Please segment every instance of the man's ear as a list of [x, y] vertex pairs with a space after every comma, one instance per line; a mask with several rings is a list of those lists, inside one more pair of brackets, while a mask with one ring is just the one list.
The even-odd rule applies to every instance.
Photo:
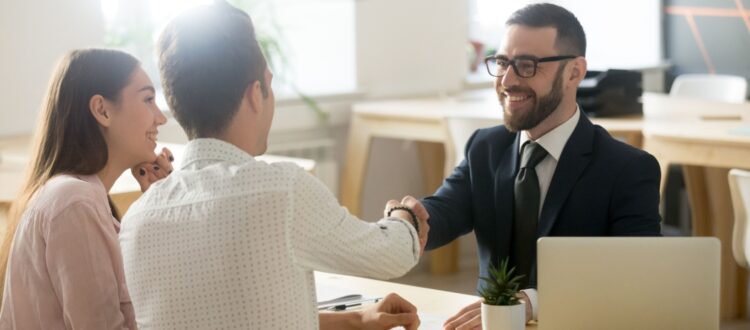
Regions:
[[246, 94], [252, 111], [257, 114], [263, 111], [263, 99], [264, 99], [260, 81], [256, 80], [251, 84], [247, 87]]
[[585, 57], [578, 57], [572, 60], [572, 68], [570, 78], [570, 80], [576, 84], [576, 86], [583, 80], [586, 74], [587, 70], [587, 63]]
[[92, 97], [89, 102], [89, 109], [96, 121], [102, 126], [106, 128], [111, 125], [111, 108], [109, 105], [107, 100], [102, 96], [97, 94]]

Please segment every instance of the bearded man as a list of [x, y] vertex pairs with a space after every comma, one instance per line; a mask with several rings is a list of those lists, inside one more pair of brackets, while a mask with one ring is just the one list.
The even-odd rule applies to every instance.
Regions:
[[[477, 130], [466, 144], [464, 160], [433, 195], [422, 200], [430, 216], [430, 231], [426, 249], [435, 249], [473, 231], [477, 239], [480, 277], [489, 277], [488, 268], [507, 258], [523, 279], [521, 299], [526, 305], [527, 320], [536, 319], [536, 240], [544, 236], [660, 236], [659, 195], [660, 173], [658, 162], [652, 155], [614, 139], [602, 128], [592, 124], [576, 103], [576, 91], [587, 70], [585, 33], [577, 18], [568, 10], [552, 4], [532, 4], [513, 13], [506, 23], [506, 37], [497, 54], [486, 59], [488, 73], [495, 77], [495, 88], [504, 112], [504, 125]], [[446, 322], [446, 329], [481, 327], [480, 301], [460, 311]]]

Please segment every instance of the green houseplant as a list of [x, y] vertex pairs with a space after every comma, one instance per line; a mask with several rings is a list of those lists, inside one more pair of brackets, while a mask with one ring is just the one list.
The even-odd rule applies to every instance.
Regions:
[[488, 270], [490, 277], [479, 277], [485, 284], [477, 291], [483, 299], [481, 307], [482, 323], [483, 329], [514, 330], [520, 330], [524, 329], [525, 323], [525, 306], [519, 301], [518, 297], [520, 282], [524, 275], [514, 275], [515, 268], [508, 268], [508, 257], [497, 266], [491, 263]]

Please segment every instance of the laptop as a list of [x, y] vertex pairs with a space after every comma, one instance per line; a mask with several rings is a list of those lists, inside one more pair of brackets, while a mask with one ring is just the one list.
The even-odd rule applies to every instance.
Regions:
[[720, 273], [720, 243], [717, 238], [709, 237], [545, 237], [538, 240], [538, 326], [540, 330], [631, 329], [698, 329], [702, 330], [719, 329]]

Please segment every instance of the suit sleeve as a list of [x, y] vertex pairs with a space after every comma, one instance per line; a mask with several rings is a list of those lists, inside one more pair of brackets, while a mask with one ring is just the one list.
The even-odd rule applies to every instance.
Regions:
[[479, 131], [475, 131], [469, 139], [465, 149], [465, 158], [444, 181], [442, 185], [433, 196], [426, 197], [422, 201], [430, 216], [429, 220], [430, 230], [426, 246], [427, 250], [435, 249], [449, 243], [458, 237], [472, 231], [474, 226], [474, 217], [472, 205], [471, 172], [469, 161], [469, 152]]
[[625, 165], [615, 184], [610, 210], [611, 228], [611, 236], [660, 236], [660, 225], [661, 219], [659, 213], [660, 189], [659, 191], [661, 173], [658, 162], [653, 156], [647, 153], [642, 153]]

